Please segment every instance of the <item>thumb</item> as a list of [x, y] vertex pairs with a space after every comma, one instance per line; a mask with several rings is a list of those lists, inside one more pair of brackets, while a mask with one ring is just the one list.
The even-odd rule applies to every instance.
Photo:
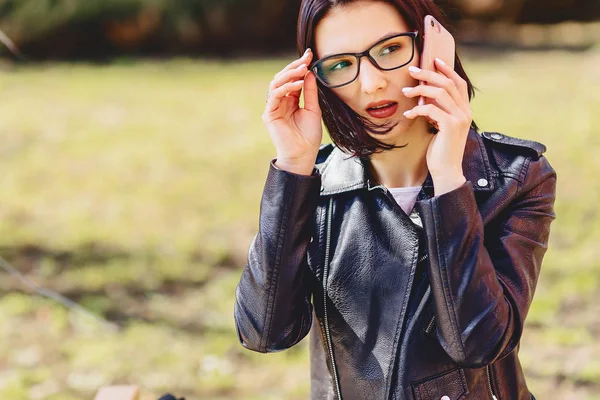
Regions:
[[304, 79], [304, 109], [311, 111], [320, 116], [321, 115], [321, 111], [318, 100], [318, 94], [317, 79], [313, 72], [309, 71], [306, 75]]

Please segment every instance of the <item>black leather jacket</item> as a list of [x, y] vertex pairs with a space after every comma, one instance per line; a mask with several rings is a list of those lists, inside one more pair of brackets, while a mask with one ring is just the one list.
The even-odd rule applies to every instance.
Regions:
[[554, 214], [556, 174], [542, 154], [546, 147], [536, 142], [518, 139], [496, 133], [470, 131], [465, 150], [463, 169], [467, 182], [455, 190], [434, 198], [431, 177], [427, 178], [412, 214], [406, 215], [386, 188], [371, 181], [360, 159], [350, 158], [332, 145], [322, 146], [312, 176], [300, 176], [277, 169], [271, 164], [261, 204], [259, 232], [251, 244], [248, 261], [236, 291], [235, 319], [240, 341], [247, 348], [261, 352], [274, 352], [294, 346], [311, 331], [311, 391], [313, 399], [399, 399], [438, 400], [444, 395], [457, 399], [531, 400], [517, 354], [524, 322], [532, 301]]

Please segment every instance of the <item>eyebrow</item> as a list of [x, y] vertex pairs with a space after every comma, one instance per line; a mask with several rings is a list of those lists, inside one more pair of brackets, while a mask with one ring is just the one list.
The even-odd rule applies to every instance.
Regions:
[[[408, 33], [409, 31], [403, 32], [399, 32], [398, 31], [394, 32], [388, 33], [382, 36], [378, 39], [371, 43], [367, 48], [370, 48], [376, 44], [384, 40], [402, 33]], [[343, 54], [356, 54], [359, 52], [351, 52], [347, 51], [349, 52], [344, 52], [330, 53], [323, 55], [323, 56], [319, 58], [322, 59], [333, 56]]]

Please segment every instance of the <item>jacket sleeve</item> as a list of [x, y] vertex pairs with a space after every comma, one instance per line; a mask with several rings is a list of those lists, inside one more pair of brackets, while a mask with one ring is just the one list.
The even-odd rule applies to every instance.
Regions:
[[521, 336], [524, 322], [532, 300], [540, 271], [542, 260], [547, 248], [550, 226], [555, 217], [554, 206], [556, 183], [556, 174], [545, 158], [530, 161], [528, 171], [516, 197], [506, 210], [489, 223], [484, 237], [484, 227], [470, 182], [451, 192], [417, 203], [426, 233], [429, 258], [429, 272], [440, 343], [451, 358], [458, 364], [469, 367], [484, 366], [509, 353], [517, 346]]
[[262, 197], [260, 210], [259, 229], [250, 246], [247, 263], [237, 287], [234, 314], [236, 327], [241, 344], [248, 349], [263, 353], [283, 350], [296, 344], [309, 332], [312, 320], [312, 305], [310, 299], [311, 294], [307, 280], [308, 267], [306, 253], [310, 238], [310, 221], [316, 209], [321, 183], [320, 176], [316, 168], [311, 176], [298, 175], [277, 169], [272, 161]]

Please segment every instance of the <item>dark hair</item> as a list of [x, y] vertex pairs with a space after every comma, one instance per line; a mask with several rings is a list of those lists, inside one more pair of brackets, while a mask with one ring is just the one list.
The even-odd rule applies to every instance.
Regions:
[[[394, 126], [377, 124], [359, 115], [333, 93], [331, 89], [327, 88], [318, 81], [319, 102], [323, 115], [324, 122], [335, 145], [351, 155], [361, 157], [367, 157], [374, 153], [398, 147], [391, 144], [387, 144], [370, 136], [368, 132], [378, 134], [387, 133], [392, 130]], [[297, 44], [298, 54], [302, 55], [307, 48], [315, 49], [315, 42], [314, 33], [317, 26], [329, 10], [337, 6], [343, 6], [359, 0], [302, 0], [297, 29]], [[392, 4], [400, 13], [411, 30], [416, 29], [420, 33], [416, 41], [416, 48], [421, 54], [423, 49], [422, 32], [424, 32], [424, 19], [426, 15], [431, 15], [446, 27], [450, 26], [445, 16], [432, 0], [372, 0]], [[455, 54], [455, 71], [467, 82], [469, 99], [474, 98], [475, 90], [464, 69], [458, 53]], [[477, 130], [477, 126], [473, 120], [471, 127]]]

